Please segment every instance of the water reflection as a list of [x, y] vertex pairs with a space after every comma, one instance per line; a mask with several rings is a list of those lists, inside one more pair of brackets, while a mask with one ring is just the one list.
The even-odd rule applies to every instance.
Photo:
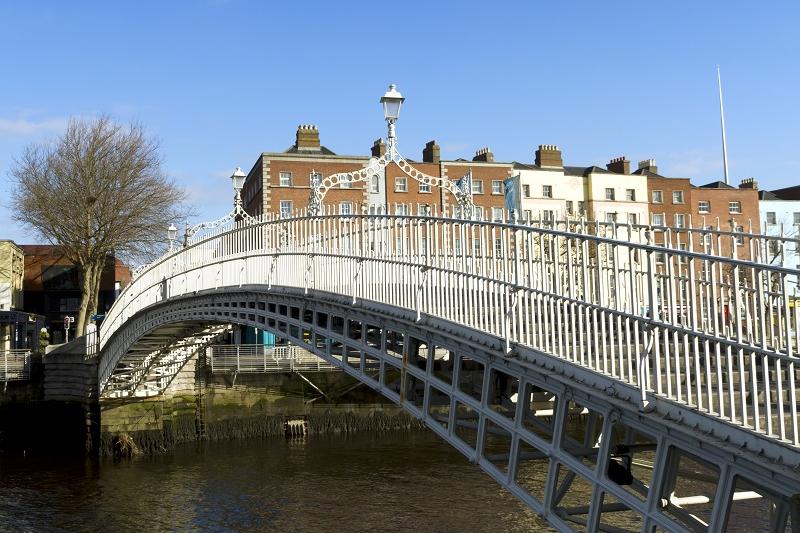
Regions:
[[136, 530], [277, 531], [353, 531], [388, 530], [447, 531], [511, 531], [548, 530], [547, 525], [442, 441], [428, 432], [340, 436], [314, 436], [302, 442], [279, 439], [208, 444], [198, 447], [185, 447], [165, 455], [118, 463], [0, 455], [0, 529], [44, 531]]

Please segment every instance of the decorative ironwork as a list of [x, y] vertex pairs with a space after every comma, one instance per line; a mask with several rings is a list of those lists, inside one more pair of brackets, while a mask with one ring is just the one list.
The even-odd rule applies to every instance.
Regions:
[[[372, 157], [365, 167], [359, 170], [337, 173], [311, 183], [311, 189], [309, 197], [308, 212], [309, 216], [319, 216], [322, 211], [322, 202], [328, 190], [344, 183], [368, 182], [373, 176], [380, 176], [390, 163], [394, 163], [410, 178], [424, 185], [439, 187], [456, 196], [462, 218], [471, 218], [474, 211], [474, 205], [471, 188], [471, 171], [459, 180], [460, 185], [446, 178], [431, 176], [417, 169], [396, 150], [392, 141], [392, 150], [379, 158]], [[469, 175], [469, 179], [464, 179]]]

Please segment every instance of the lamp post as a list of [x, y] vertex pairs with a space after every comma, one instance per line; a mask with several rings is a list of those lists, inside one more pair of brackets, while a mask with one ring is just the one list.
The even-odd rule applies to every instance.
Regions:
[[443, 188], [455, 196], [459, 206], [460, 216], [464, 218], [470, 218], [474, 209], [471, 187], [471, 171], [458, 181], [454, 181], [438, 176], [430, 176], [417, 169], [398, 152], [396, 145], [396, 131], [395, 124], [398, 119], [402, 105], [405, 99], [392, 83], [386, 92], [380, 99], [388, 126], [387, 145], [387, 153], [380, 157], [373, 157], [367, 166], [359, 170], [333, 174], [320, 181], [311, 183], [311, 190], [309, 195], [308, 212], [311, 216], [318, 216], [322, 211], [322, 201], [327, 191], [331, 188], [345, 182], [349, 184], [367, 181], [376, 175], [381, 175], [390, 163], [394, 163], [411, 178], [429, 187], [434, 186]]
[[169, 242], [169, 251], [173, 251], [174, 242], [177, 236], [177, 227], [171, 223], [167, 230], [167, 234]]
[[380, 101], [383, 106], [385, 119], [388, 124], [388, 141], [389, 159], [393, 161], [395, 154], [395, 143], [396, 139], [395, 124], [399, 116], [402, 104], [405, 99], [400, 92], [396, 90], [396, 84], [390, 84], [387, 92], [381, 97]]
[[246, 177], [246, 175], [238, 165], [230, 178], [232, 181], [233, 187], [235, 191], [234, 208], [236, 212], [237, 208], [241, 209], [241, 193]]
[[233, 173], [230, 177], [235, 193], [233, 210], [222, 218], [211, 222], [206, 222], [200, 223], [190, 228], [187, 220], [184, 236], [184, 247], [188, 245], [189, 239], [197, 232], [202, 229], [219, 227], [231, 221], [236, 222], [244, 221], [246, 224], [257, 222], [257, 219], [253, 217], [245, 211], [242, 204], [241, 193], [246, 179], [246, 175], [240, 167], [236, 167]]

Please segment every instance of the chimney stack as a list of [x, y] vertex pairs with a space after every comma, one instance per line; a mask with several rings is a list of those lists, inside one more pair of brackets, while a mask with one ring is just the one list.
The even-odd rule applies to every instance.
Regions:
[[621, 156], [611, 160], [606, 166], [607, 170], [614, 173], [623, 174], [630, 174], [630, 162], [625, 156]]
[[476, 162], [494, 162], [493, 154], [488, 146], [478, 150], [477, 150], [472, 160]]
[[371, 149], [371, 156], [379, 158], [386, 154], [386, 144], [381, 137], [380, 139], [375, 140]]
[[296, 134], [296, 146], [299, 151], [320, 151], [320, 142], [319, 131], [315, 125], [299, 125]]
[[638, 170], [645, 170], [657, 174], [657, 168], [656, 164], [655, 159], [648, 159], [638, 162]]
[[749, 177], [742, 180], [739, 186], [740, 189], [749, 189], [758, 190], [758, 183], [753, 177]]
[[423, 150], [423, 162], [432, 163], [440, 163], [440, 148], [434, 139], [425, 144], [425, 148]]
[[561, 152], [557, 145], [549, 144], [544, 144], [539, 146], [535, 153], [535, 165], [541, 167], [548, 167], [563, 168], [563, 162]]

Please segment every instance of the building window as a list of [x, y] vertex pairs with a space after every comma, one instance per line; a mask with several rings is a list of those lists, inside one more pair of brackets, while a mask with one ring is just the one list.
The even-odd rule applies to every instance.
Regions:
[[354, 188], [353, 187], [353, 181], [352, 176], [348, 175], [346, 175], [341, 177], [339, 184], [339, 188], [348, 189]]
[[735, 233], [737, 234], [735, 238], [738, 245], [743, 245], [744, 243], [744, 237], [741, 235], [745, 232], [743, 226], [736, 226], [735, 229]]
[[543, 185], [542, 188], [542, 194], [543, 198], [551, 198], [553, 197], [552, 190], [552, 186], [550, 185]]
[[554, 222], [555, 220], [555, 215], [553, 210], [543, 210], [542, 213], [543, 221], [548, 222]]
[[676, 214], [675, 217], [675, 227], [678, 228], [685, 228], [685, 215], [683, 214]]
[[657, 226], [664, 226], [664, 214], [653, 214], [652, 217], [652, 225]]
[[408, 214], [408, 210], [406, 205], [404, 204], [396, 204], [395, 207], [395, 215], [399, 215], [403, 216]]
[[652, 193], [652, 203], [656, 203], [659, 204], [663, 203], [663, 191], [659, 190], [653, 190]]
[[617, 221], [617, 213], [615, 212], [611, 213], [606, 213], [606, 222], [612, 223]]
[[461, 240], [457, 238], [454, 241], [454, 254], [456, 255], [460, 255], [461, 253]]
[[769, 225], [775, 225], [776, 223], [776, 213], [774, 212], [766, 212], [766, 223]]
[[606, 188], [605, 191], [605, 199], [608, 200], [613, 201], [615, 200], [615, 196], [614, 189], [612, 188]]
[[495, 256], [500, 257], [498, 256], [502, 256], [502, 239], [496, 237], [495, 242]]
[[339, 208], [339, 213], [342, 215], [352, 215], [353, 213], [353, 204], [350, 202], [341, 202]]
[[530, 210], [524, 210], [523, 212], [524, 220], [528, 222], [532, 220], [532, 211]]
[[395, 192], [407, 192], [407, 178], [405, 177], [396, 177], [395, 180]]
[[672, 194], [672, 203], [675, 204], [683, 204], [684, 202], [684, 198], [683, 191], [673, 191]]
[[776, 256], [780, 254], [780, 242], [776, 240], [770, 240], [769, 242], [768, 240], [769, 253], [774, 256]]
[[428, 183], [420, 182], [419, 185], [419, 192], [422, 193], [430, 193], [431, 191], [431, 185]]
[[371, 178], [370, 185], [370, 192], [373, 193], [378, 193], [379, 191], [379, 176], [374, 174]]
[[475, 256], [480, 256], [481, 254], [481, 243], [480, 239], [474, 239], [473, 242], [473, 251]]
[[730, 202], [729, 203], [729, 213], [732, 214], [741, 214], [741, 203], [738, 201], [732, 201]]
[[525, 184], [525, 185], [522, 186], [523, 192], [523, 196], [526, 198], [530, 198], [530, 185]]
[[418, 214], [422, 216], [430, 216], [431, 212], [431, 206], [428, 204], [419, 204], [418, 207]]
[[499, 195], [503, 194], [503, 184], [502, 180], [492, 180], [492, 194], [497, 195]]
[[710, 202], [708, 201], [699, 201], [698, 204], [698, 212], [702, 214], [705, 214], [710, 213]]
[[637, 215], [634, 213], [629, 213], [627, 216], [628, 223], [632, 225], [638, 224], [637, 223]]
[[626, 200], [628, 201], [635, 202], [636, 200], [635, 193], [635, 189], [626, 189]]
[[279, 185], [283, 187], [292, 187], [292, 172], [281, 171], [279, 174]]
[[484, 220], [484, 211], [483, 207], [478, 207], [477, 205], [474, 209], [474, 213], [476, 220]]
[[281, 218], [290, 218], [293, 208], [292, 201], [286, 200], [280, 200], [280, 214]]
[[502, 222], [503, 220], [503, 208], [497, 207], [493, 207], [492, 210], [492, 217], [495, 222]]
[[323, 176], [321, 173], [313, 172], [311, 173], [310, 174], [310, 183], [312, 187], [316, 186], [320, 184], [323, 178]]
[[481, 180], [473, 180], [472, 183], [472, 193], [475, 194], [482, 194], [483, 192], [483, 181]]
[[793, 224], [796, 225], [800, 225], [800, 213], [798, 212], [794, 212], [793, 215]]
[[585, 202], [583, 201], [578, 201], [578, 214], [581, 215], [585, 213]]
[[571, 215], [574, 214], [574, 203], [575, 202], [567, 200], [569, 201], [566, 201], [566, 212]]

